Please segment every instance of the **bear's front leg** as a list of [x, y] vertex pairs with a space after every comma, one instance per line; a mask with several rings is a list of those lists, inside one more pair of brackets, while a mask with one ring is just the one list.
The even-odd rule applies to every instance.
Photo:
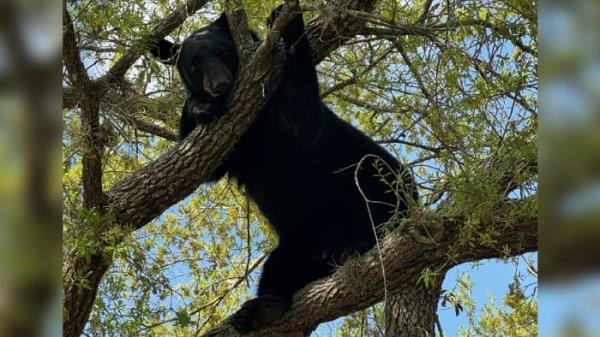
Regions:
[[192, 132], [195, 127], [199, 125], [211, 123], [219, 117], [222, 116], [225, 110], [224, 103], [214, 100], [203, 98], [189, 97], [186, 101], [183, 107], [180, 121], [179, 132], [180, 141], [184, 139]]
[[223, 108], [221, 103], [217, 101], [191, 97], [186, 100], [183, 110], [183, 114], [185, 114], [191, 119], [195, 120], [197, 125], [206, 124], [211, 123], [223, 114]]
[[239, 333], [246, 333], [252, 331], [256, 331], [269, 324], [282, 316], [288, 310], [291, 305], [290, 301], [274, 295], [263, 295], [245, 302], [239, 310], [232, 316], [232, 324]]

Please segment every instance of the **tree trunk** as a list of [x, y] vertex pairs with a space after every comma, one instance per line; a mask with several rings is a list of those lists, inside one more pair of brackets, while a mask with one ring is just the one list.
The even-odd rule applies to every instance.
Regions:
[[385, 337], [435, 337], [435, 325], [437, 318], [437, 308], [443, 279], [445, 275], [441, 275], [430, 287], [426, 287], [422, 281], [418, 281], [416, 284], [412, 282], [389, 298], [387, 300], [385, 306]]
[[90, 257], [89, 261], [82, 257], [76, 257], [71, 255], [67, 256], [63, 272], [63, 281], [64, 293], [63, 304], [64, 308], [63, 319], [63, 337], [79, 337], [83, 330], [93, 306], [97, 290], [102, 277], [110, 265], [101, 255], [95, 254]]

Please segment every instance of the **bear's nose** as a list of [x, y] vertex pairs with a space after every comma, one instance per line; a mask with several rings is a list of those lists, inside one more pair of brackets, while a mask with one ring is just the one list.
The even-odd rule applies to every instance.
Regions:
[[223, 94], [228, 90], [230, 83], [225, 81], [221, 81], [217, 83], [216, 84], [214, 87], [213, 92], [218, 95], [222, 95]]

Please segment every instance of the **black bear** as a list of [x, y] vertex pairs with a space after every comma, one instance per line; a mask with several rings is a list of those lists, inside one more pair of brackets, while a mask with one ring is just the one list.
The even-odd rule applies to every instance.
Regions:
[[[278, 236], [279, 244], [265, 262], [259, 284], [257, 297], [245, 303], [233, 318], [233, 323], [240, 332], [256, 330], [281, 316], [290, 307], [294, 293], [312, 281], [328, 275], [351, 254], [365, 252], [375, 245], [376, 235], [393, 215], [406, 217], [410, 204], [416, 201], [417, 193], [411, 173], [384, 149], [350, 124], [337, 117], [320, 99], [316, 70], [311, 58], [310, 46], [305, 36], [302, 15], [298, 13], [282, 34], [288, 55], [281, 84], [227, 159], [217, 170], [213, 178], [218, 179], [227, 174], [240, 184], [266, 217]], [[179, 46], [164, 40], [152, 48], [153, 55], [176, 64], [189, 94], [181, 116], [180, 135], [183, 139], [198, 125], [208, 123], [224, 113], [224, 103], [236, 72], [238, 59], [226, 17], [223, 13], [216, 21], [195, 32]], [[279, 13], [279, 7], [269, 16], [269, 26]]]

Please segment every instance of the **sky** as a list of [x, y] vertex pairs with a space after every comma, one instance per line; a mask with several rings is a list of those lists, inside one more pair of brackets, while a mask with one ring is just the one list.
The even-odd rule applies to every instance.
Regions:
[[[535, 279], [527, 270], [523, 257], [520, 257], [517, 264], [510, 262], [505, 262], [495, 259], [482, 260], [477, 264], [469, 263], [460, 265], [453, 268], [448, 272], [442, 287], [444, 289], [452, 289], [455, 285], [458, 278], [465, 273], [469, 273], [471, 280], [475, 283], [472, 293], [472, 299], [476, 302], [478, 316], [483, 305], [490, 302], [490, 296], [492, 296], [496, 305], [502, 308], [506, 308], [502, 303], [502, 299], [508, 290], [508, 285], [513, 279], [513, 277], [517, 272], [524, 276], [523, 285], [530, 285], [526, 289], [526, 294], [530, 294], [534, 291], [537, 296], [537, 283]], [[455, 310], [451, 307], [444, 308], [440, 306], [438, 308], [438, 314], [445, 337], [451, 337], [456, 336], [461, 326], [466, 328], [467, 324], [466, 314], [462, 313], [456, 317]], [[334, 336], [331, 332], [343, 319], [339, 319], [329, 323], [322, 324], [313, 332], [312, 337]], [[532, 259], [537, 265], [537, 253], [528, 253], [523, 256]], [[549, 336], [551, 335], [539, 334], [541, 336]]]
[[[458, 278], [465, 273], [469, 274], [475, 285], [472, 294], [473, 299], [477, 304], [478, 309], [490, 301], [490, 295], [494, 298], [497, 305], [502, 306], [502, 298], [507, 293], [508, 285], [513, 279], [516, 272], [526, 276], [526, 281], [522, 284], [533, 284], [532, 288], [537, 286], [536, 280], [528, 273], [523, 259], [519, 258], [517, 265], [496, 260], [488, 260], [482, 261], [475, 266], [474, 264], [464, 264], [456, 267], [450, 270], [447, 275], [443, 285], [443, 289], [452, 289], [455, 285]], [[443, 308], [439, 307], [438, 313], [444, 334], [447, 337], [456, 336], [461, 326], [466, 326], [467, 320], [464, 313], [456, 316], [453, 308]], [[546, 322], [552, 322], [552, 317], [556, 315], [561, 315], [562, 311], [558, 309], [559, 305], [553, 305], [552, 295], [544, 300], [544, 303], [548, 305], [547, 311], [549, 315]], [[326, 336], [333, 335], [330, 331], [342, 320], [337, 320], [331, 323], [321, 325], [313, 334], [313, 336]], [[91, 71], [92, 75], [99, 72], [104, 72], [98, 68], [94, 67]], [[537, 262], [537, 253], [527, 254]], [[89, 58], [84, 58], [84, 63], [88, 66], [91, 62]], [[163, 217], [170, 212], [168, 211], [163, 214]], [[174, 209], [176, 205], [169, 210], [171, 211]], [[549, 289], [550, 295], [553, 289]], [[546, 336], [544, 333], [539, 335]]]
[[[537, 281], [527, 270], [525, 261], [521, 256], [517, 264], [504, 262], [496, 259], [484, 260], [475, 267], [471, 263], [460, 265], [451, 269], [448, 273], [443, 285], [443, 289], [449, 289], [453, 288], [458, 278], [465, 272], [469, 274], [475, 285], [472, 292], [472, 298], [477, 304], [478, 312], [485, 303], [490, 303], [489, 296], [493, 296], [495, 304], [501, 307], [505, 307], [502, 303], [502, 299], [508, 290], [508, 285], [513, 279], [515, 273], [519, 273], [525, 277], [523, 285], [533, 285], [526, 289], [526, 295], [535, 290], [530, 287], [537, 287]], [[440, 322], [444, 331], [444, 335], [448, 337], [456, 336], [460, 326], [466, 327], [467, 320], [464, 314], [456, 316], [453, 308], [443, 308], [439, 307], [438, 312]], [[537, 263], [537, 253], [529, 253], [525, 255]]]

